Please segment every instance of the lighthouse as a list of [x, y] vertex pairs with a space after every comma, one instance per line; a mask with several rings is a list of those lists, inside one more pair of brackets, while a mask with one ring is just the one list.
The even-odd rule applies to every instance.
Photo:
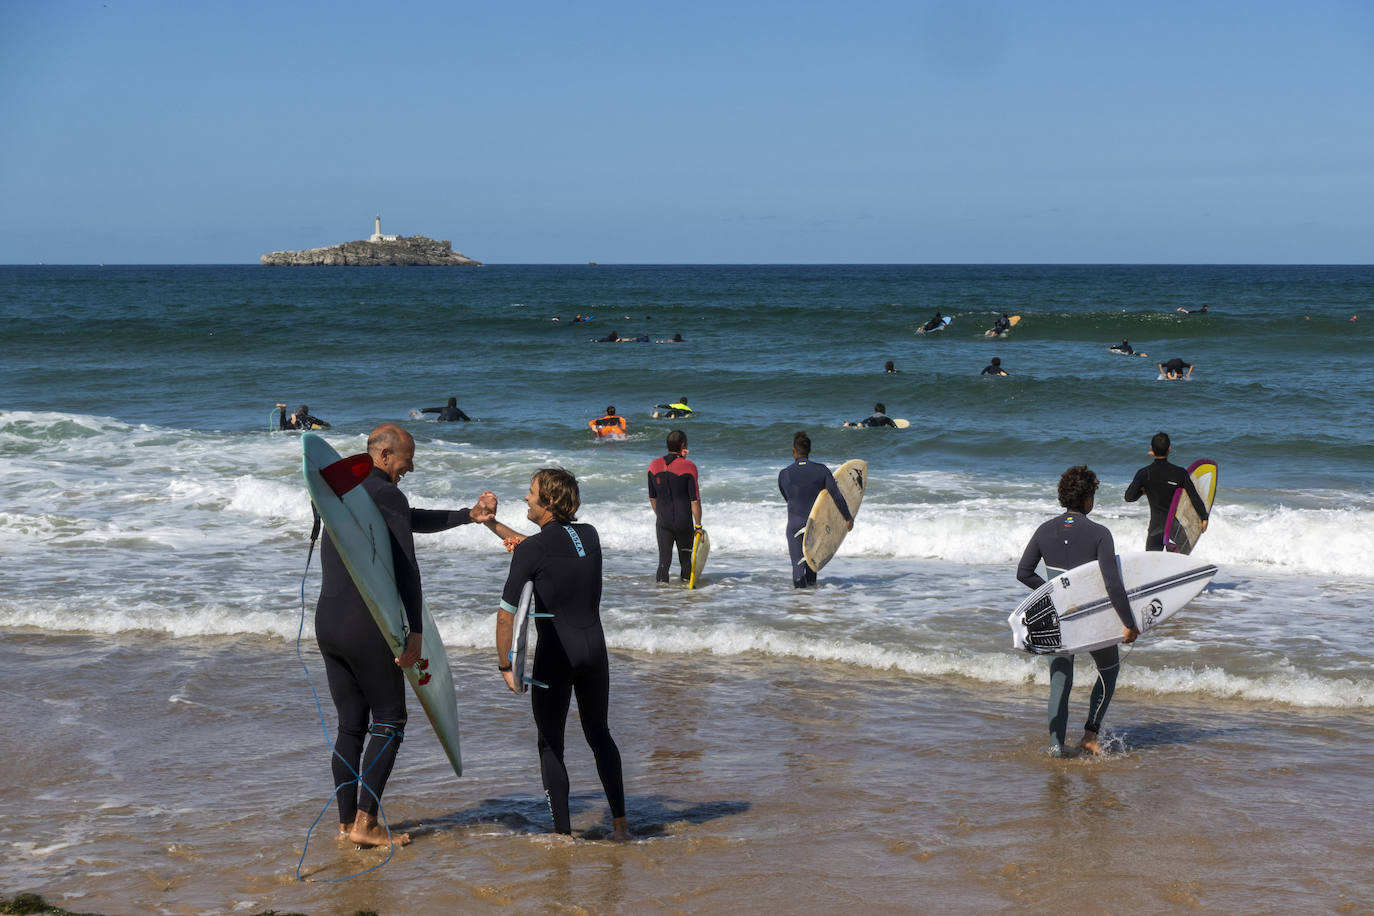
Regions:
[[399, 235], [383, 235], [381, 231], [380, 215], [378, 214], [375, 219], [375, 223], [374, 232], [368, 241], [372, 242], [395, 241], [399, 239]]

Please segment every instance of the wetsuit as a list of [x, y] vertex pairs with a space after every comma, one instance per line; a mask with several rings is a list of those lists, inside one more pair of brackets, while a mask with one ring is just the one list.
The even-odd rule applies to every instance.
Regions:
[[993, 334], [999, 336], [1009, 330], [1011, 326], [1010, 319], [1005, 315], [996, 320], [993, 329]]
[[665, 412], [658, 415], [660, 419], [672, 419], [688, 417], [693, 413], [693, 409], [685, 403], [657, 404], [657, 408], [666, 408]]
[[942, 316], [937, 313], [937, 315], [928, 321], [921, 329], [923, 331], [930, 331], [942, 327], [944, 323]]
[[860, 422], [858, 425], [866, 427], [894, 427], [898, 424], [885, 414], [875, 412], [874, 414]]
[[1163, 371], [1166, 377], [1170, 374], [1176, 373], [1180, 375], [1184, 374], [1186, 370], [1190, 370], [1194, 366], [1185, 362], [1180, 358], [1174, 357], [1163, 364]]
[[443, 406], [445, 407], [427, 408], [421, 409], [421, 413], [438, 413], [437, 420], [442, 421], [469, 421], [472, 419], [459, 408], [455, 406]]
[[1107, 349], [1130, 355], [1134, 355], [1134, 350], [1132, 346], [1127, 343], [1123, 342], [1124, 343], [1111, 346]]
[[1008, 373], [999, 365], [992, 365], [990, 364], [981, 371], [980, 375], [985, 374], [1000, 376], [1006, 376]]
[[535, 619], [538, 640], [531, 673], [532, 678], [549, 686], [532, 688], [532, 710], [537, 729], [542, 779], [556, 832], [570, 834], [569, 781], [564, 758], [565, 726], [571, 698], [576, 695], [583, 732], [595, 758], [598, 772], [614, 818], [626, 815], [621, 757], [608, 727], [609, 663], [599, 611], [602, 588], [602, 556], [597, 530], [588, 524], [564, 524], [551, 521], [516, 547], [502, 595], [501, 610], [515, 614], [525, 582], [534, 581], [535, 611], [554, 615]]
[[829, 492], [846, 521], [852, 521], [852, 516], [832, 474], [825, 465], [802, 457], [781, 471], [778, 478], [779, 489], [787, 504], [788, 515], [786, 532], [791, 559], [794, 587], [801, 588], [816, 584], [816, 572], [804, 562], [802, 542], [807, 521], [816, 499], [823, 489]]
[[290, 430], [294, 429], [307, 430], [321, 428], [330, 428], [330, 424], [311, 415], [298, 413], [288, 417], [285, 408], [281, 408], [279, 412], [279, 430]]
[[[327, 532], [321, 543], [322, 584], [316, 611], [315, 632], [338, 717], [337, 736], [332, 764], [341, 823], [352, 824], [360, 806], [367, 814], [376, 815], [380, 797], [390, 774], [407, 720], [404, 671], [395, 664], [395, 654], [375, 622]], [[388, 526], [397, 588], [401, 594], [410, 633], [422, 633], [423, 598], [412, 533], [440, 531], [470, 522], [468, 508], [455, 511], [412, 509], [403, 493], [375, 466], [361, 484], [377, 505]], [[358, 769], [365, 735], [372, 732], [366, 755]], [[350, 784], [359, 771], [367, 788]]]
[[670, 453], [654, 460], [648, 468], [648, 496], [654, 503], [656, 518], [656, 531], [659, 553], [656, 581], [669, 582], [673, 545], [678, 547], [681, 577], [685, 582], [690, 578], [692, 545], [695, 526], [691, 503], [699, 501], [699, 480], [697, 468], [693, 462], [679, 455]]
[[1171, 463], [1165, 458], [1156, 458], [1151, 464], [1139, 469], [1125, 492], [1125, 501], [1134, 502], [1145, 494], [1150, 508], [1150, 519], [1145, 550], [1150, 551], [1160, 551], [1164, 550], [1165, 526], [1168, 512], [1178, 488], [1182, 485], [1200, 520], [1207, 521], [1208, 515], [1206, 507], [1186, 469]]
[[[1036, 571], [1037, 563], [1043, 559], [1048, 569], [1063, 571], [1097, 560], [1109, 598], [1124, 626], [1136, 627], [1121, 577], [1111, 532], [1077, 511], [1069, 511], [1039, 526], [1024, 551], [1017, 569], [1017, 579], [1034, 591], [1046, 582]], [[1112, 697], [1119, 669], [1119, 649], [1114, 645], [1090, 652], [1100, 677], [1093, 686], [1085, 729], [1095, 733], [1099, 731]], [[1073, 679], [1073, 656], [1053, 656], [1050, 661], [1051, 685], [1048, 714], [1050, 732], [1057, 747], [1063, 747], [1067, 728], [1069, 695]]]
[[608, 414], [599, 419], [588, 421], [588, 425], [598, 437], [624, 435], [627, 428], [627, 421], [621, 416]]

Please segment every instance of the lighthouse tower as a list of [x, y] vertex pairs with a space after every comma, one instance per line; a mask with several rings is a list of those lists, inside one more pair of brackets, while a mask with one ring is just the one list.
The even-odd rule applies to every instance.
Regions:
[[375, 225], [374, 232], [368, 241], [374, 242], [395, 241], [399, 239], [399, 235], [383, 235], [381, 231], [380, 216], [379, 213], [375, 220]]

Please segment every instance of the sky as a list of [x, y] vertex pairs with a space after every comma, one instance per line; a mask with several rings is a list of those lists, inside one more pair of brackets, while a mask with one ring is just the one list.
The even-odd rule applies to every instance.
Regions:
[[604, 2], [185, 0], [0, 0], [0, 263], [254, 263], [263, 252], [324, 246], [369, 236], [380, 212], [384, 232], [451, 240], [455, 250], [489, 263], [1372, 263], [1374, 255], [1374, 5], [1360, 0], [1129, 3], [975, 0]]

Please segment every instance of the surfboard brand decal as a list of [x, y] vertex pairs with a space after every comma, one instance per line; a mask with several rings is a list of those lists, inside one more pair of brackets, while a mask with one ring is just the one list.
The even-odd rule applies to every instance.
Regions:
[[1162, 614], [1164, 609], [1162, 603], [1158, 598], [1151, 601], [1148, 609], [1151, 616], [1154, 617], [1158, 617]]
[[428, 659], [422, 657], [416, 666], [422, 673], [418, 679], [418, 684], [422, 686], [428, 684], [432, 676], [428, 671], [429, 663]]
[[1060, 576], [1060, 587], [1066, 589], [1070, 587], [1070, 579], [1066, 576]]

